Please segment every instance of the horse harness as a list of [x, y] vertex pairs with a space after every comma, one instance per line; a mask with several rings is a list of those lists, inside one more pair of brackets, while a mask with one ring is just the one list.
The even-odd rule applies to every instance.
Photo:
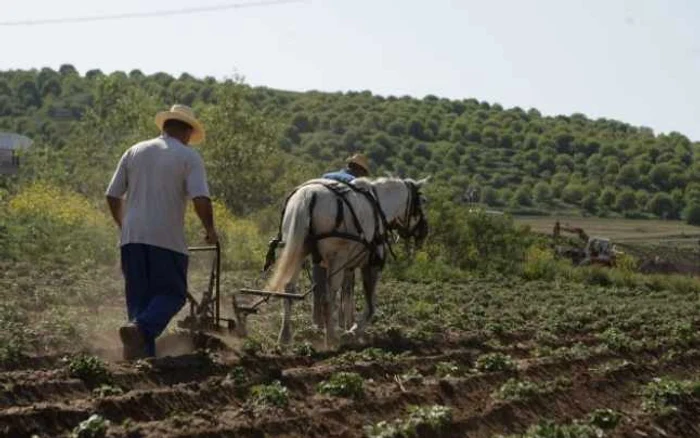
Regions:
[[[377, 250], [381, 247], [386, 246], [389, 252], [395, 257], [390, 243], [391, 229], [397, 229], [400, 236], [405, 238], [415, 235], [427, 226], [420, 203], [420, 195], [416, 185], [405, 181], [410, 198], [407, 204], [406, 212], [401, 224], [393, 222], [389, 224], [378, 200], [376, 189], [366, 190], [349, 183], [338, 181], [329, 182], [321, 180], [313, 180], [296, 188], [286, 199], [281, 213], [280, 226], [277, 237], [271, 240], [263, 270], [267, 270], [275, 262], [275, 250], [282, 243], [282, 232], [281, 228], [288, 200], [298, 190], [303, 187], [316, 184], [321, 185], [336, 195], [337, 209], [334, 229], [324, 233], [314, 233], [311, 219], [309, 226], [309, 235], [306, 242], [310, 249], [313, 262], [318, 263], [322, 260], [318, 248], [318, 242], [328, 238], [339, 238], [353, 241], [362, 244], [370, 255], [370, 263], [377, 265], [381, 270], [385, 262], [385, 255]], [[372, 208], [375, 220], [374, 236], [372, 240], [367, 239], [355, 210], [346, 195], [351, 192], [355, 192], [364, 196]], [[339, 231], [345, 217], [345, 207], [350, 213], [353, 225], [359, 234]], [[416, 214], [421, 215], [417, 224], [409, 229], [410, 218]], [[314, 194], [309, 207], [310, 218], [312, 218], [316, 200]]]

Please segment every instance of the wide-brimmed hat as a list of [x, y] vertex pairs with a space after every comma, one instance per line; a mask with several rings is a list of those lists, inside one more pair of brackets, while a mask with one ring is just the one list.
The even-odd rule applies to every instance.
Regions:
[[157, 113], [155, 117], [155, 123], [162, 132], [165, 121], [175, 119], [190, 125], [193, 129], [189, 143], [195, 145], [200, 144], [205, 138], [205, 131], [202, 124], [195, 116], [191, 108], [185, 105], [174, 104], [169, 111], [162, 111]]
[[346, 160], [347, 164], [352, 163], [358, 166], [363, 168], [368, 174], [370, 173], [370, 169], [369, 160], [364, 154], [354, 154]]

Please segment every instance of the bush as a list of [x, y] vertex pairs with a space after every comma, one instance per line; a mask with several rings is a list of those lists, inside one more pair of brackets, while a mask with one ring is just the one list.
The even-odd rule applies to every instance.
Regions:
[[538, 246], [531, 246], [527, 251], [525, 255], [525, 261], [522, 267], [522, 277], [527, 280], [542, 280], [551, 281], [555, 279], [560, 272], [570, 267], [570, 264], [563, 260], [556, 259], [552, 250]]
[[684, 212], [684, 216], [687, 223], [691, 225], [700, 225], [700, 204], [692, 204], [687, 206]]
[[0, 228], [5, 228], [0, 254], [10, 259], [36, 262], [45, 260], [72, 263], [82, 263], [87, 260], [97, 263], [108, 263], [113, 261], [116, 254], [117, 231], [106, 214], [94, 206], [82, 196], [41, 183], [37, 183], [26, 188], [10, 199], [6, 213], [0, 217]]

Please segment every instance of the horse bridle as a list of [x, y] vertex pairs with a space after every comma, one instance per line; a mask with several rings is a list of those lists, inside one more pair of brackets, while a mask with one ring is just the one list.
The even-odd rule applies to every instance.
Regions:
[[[396, 220], [392, 228], [396, 229], [400, 237], [405, 239], [413, 237], [421, 241], [427, 233], [427, 223], [421, 203], [421, 199], [419, 187], [415, 183], [408, 181], [403, 181], [406, 186], [408, 193], [408, 201], [406, 205], [406, 210], [402, 220]], [[409, 228], [411, 218], [418, 215], [419, 219], [413, 226]]]

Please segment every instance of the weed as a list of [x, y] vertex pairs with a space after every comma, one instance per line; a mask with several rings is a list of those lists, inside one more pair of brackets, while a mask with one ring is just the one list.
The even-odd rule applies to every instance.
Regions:
[[588, 418], [588, 423], [601, 429], [605, 430], [609, 430], [613, 429], [618, 425], [621, 418], [621, 414], [615, 410], [607, 408], [608, 409], [597, 409], [590, 414]]
[[72, 432], [72, 438], [102, 438], [106, 437], [107, 429], [109, 426], [110, 422], [99, 415], [94, 414], [86, 420], [80, 423]]
[[284, 407], [288, 406], [289, 400], [288, 389], [282, 385], [279, 381], [275, 381], [271, 384], [267, 385], [257, 385], [252, 388], [249, 402], [253, 407], [262, 408], [270, 406], [279, 407]]
[[99, 358], [94, 356], [81, 355], [72, 359], [69, 363], [68, 368], [70, 376], [81, 379], [87, 384], [95, 386], [101, 384], [107, 384], [111, 382], [111, 375], [104, 363]]
[[496, 353], [491, 353], [480, 356], [476, 361], [475, 366], [476, 370], [483, 372], [511, 371], [516, 369], [516, 365], [510, 356], [498, 352]]
[[364, 379], [359, 374], [352, 372], [340, 372], [332, 375], [330, 379], [319, 384], [318, 387], [318, 392], [324, 394], [341, 397], [353, 398], [357, 399], [363, 397], [364, 393]]
[[406, 438], [418, 436], [418, 431], [422, 431], [421, 435], [430, 436], [434, 436], [438, 434], [448, 426], [452, 422], [451, 408], [440, 405], [433, 405], [425, 407], [410, 406], [408, 410], [408, 414], [405, 418], [397, 419], [392, 422], [382, 421], [373, 425], [364, 427], [365, 434], [370, 438]]

